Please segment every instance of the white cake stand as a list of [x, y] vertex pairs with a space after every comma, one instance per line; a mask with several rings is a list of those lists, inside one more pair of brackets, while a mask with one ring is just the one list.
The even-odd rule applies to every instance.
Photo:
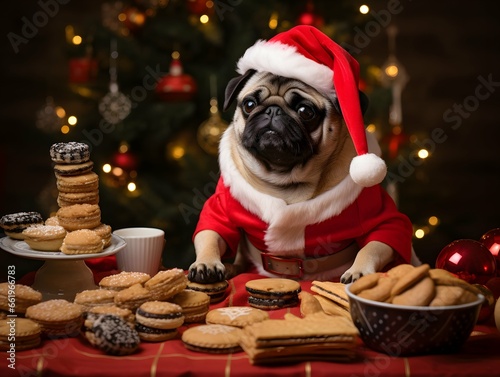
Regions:
[[45, 260], [45, 263], [37, 270], [32, 287], [42, 293], [43, 301], [54, 299], [65, 299], [72, 302], [76, 294], [84, 290], [92, 289], [96, 289], [92, 272], [84, 262], [86, 259], [99, 258], [113, 255], [125, 247], [126, 243], [123, 239], [115, 235], [112, 235], [111, 245], [109, 246], [100, 253], [90, 254], [68, 255], [61, 252], [52, 252], [36, 251], [32, 249], [23, 241], [13, 239], [9, 237], [0, 238], [0, 248], [14, 255], [31, 259]]

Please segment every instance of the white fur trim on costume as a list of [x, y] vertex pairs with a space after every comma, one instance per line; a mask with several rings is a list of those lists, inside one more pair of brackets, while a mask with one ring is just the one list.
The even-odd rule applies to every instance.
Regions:
[[387, 173], [387, 167], [384, 161], [376, 155], [372, 153], [368, 153], [366, 154], [354, 157], [350, 165], [350, 175], [353, 181], [363, 187], [370, 187], [382, 182]]
[[277, 42], [271, 42], [260, 40], [248, 49], [239, 60], [237, 64], [237, 72], [241, 74], [245, 73], [248, 69], [254, 69], [260, 72], [269, 72], [276, 75], [297, 79], [311, 86], [320, 92], [330, 97], [334, 95], [335, 91], [333, 87], [333, 69], [309, 59], [297, 52], [296, 47]]
[[305, 230], [306, 226], [320, 222], [339, 214], [347, 207], [354, 202], [361, 192], [362, 187], [354, 183], [349, 175], [335, 187], [313, 199], [303, 202], [288, 205], [284, 200], [262, 193], [251, 186], [242, 176], [235, 165], [231, 155], [231, 142], [234, 142], [234, 129], [231, 125], [224, 133], [220, 143], [220, 150], [219, 163], [224, 181], [234, 198], [240, 202], [245, 209], [258, 216], [269, 225], [264, 240], [270, 252], [278, 252], [283, 256], [303, 256], [305, 243]]

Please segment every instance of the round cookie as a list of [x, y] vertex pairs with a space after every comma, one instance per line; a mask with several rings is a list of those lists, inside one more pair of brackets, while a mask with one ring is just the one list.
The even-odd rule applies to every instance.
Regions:
[[174, 303], [158, 301], [150, 301], [142, 304], [136, 311], [136, 330], [142, 340], [155, 342], [159, 341], [163, 341], [174, 338], [177, 333], [177, 328], [181, 326], [184, 322], [184, 317], [182, 313], [182, 307]]
[[0, 225], [3, 229], [5, 234], [10, 237], [16, 239], [20, 240], [24, 240], [24, 235], [21, 233], [27, 228], [34, 225], [43, 225], [43, 219], [40, 213], [32, 211], [33, 212], [21, 212], [5, 215], [0, 218]]
[[183, 291], [187, 285], [187, 278], [183, 270], [178, 268], [171, 269], [160, 271], [144, 284], [145, 288], [150, 290], [153, 300], [163, 301], [168, 299]]
[[85, 254], [90, 254], [99, 253], [103, 251], [103, 241], [96, 233], [91, 230], [87, 229], [82, 229], [69, 232], [64, 239], [62, 245], [60, 249], [63, 253], [68, 255]]
[[86, 162], [90, 159], [90, 150], [88, 145], [84, 143], [76, 142], [62, 142], [51, 145], [49, 152], [51, 158], [54, 163], [59, 164], [78, 164]]
[[57, 178], [59, 176], [64, 176], [81, 175], [90, 172], [93, 168], [93, 162], [89, 160], [85, 162], [80, 163], [62, 164], [55, 164], [53, 168]]
[[181, 292], [175, 295], [170, 301], [182, 307], [182, 312], [184, 316], [184, 323], [200, 322], [204, 322], [209, 309], [210, 302], [210, 298], [207, 294], [189, 289], [186, 289]]
[[405, 291], [412, 286], [423, 279], [424, 277], [429, 276], [430, 265], [426, 264], [423, 264], [419, 266], [409, 270], [408, 272], [397, 279], [393, 286], [391, 290], [391, 296], [396, 296]]
[[126, 272], [124, 271], [117, 274], [110, 275], [105, 277], [100, 280], [99, 285], [101, 288], [114, 290], [119, 291], [130, 287], [136, 284], [143, 284], [151, 278], [149, 274], [141, 272]]
[[81, 305], [83, 310], [87, 311], [94, 307], [103, 306], [114, 306], [114, 298], [117, 292], [113, 290], [101, 289], [94, 289], [92, 290], [85, 290], [76, 294], [74, 299], [74, 303]]
[[[28, 286], [21, 284], [15, 284], [14, 286], [15, 300], [14, 312], [19, 313], [25, 314], [27, 308], [33, 305], [39, 304], [42, 300], [42, 293]], [[6, 282], [2, 282], [4, 283], [0, 283], [0, 309], [8, 312], [10, 311], [12, 303], [9, 303], [8, 297], [12, 295], [9, 294], [13, 285]]]
[[129, 309], [134, 312], [135, 312], [137, 308], [145, 302], [153, 300], [151, 293], [148, 289], [144, 288], [141, 284], [135, 284], [128, 288], [121, 290], [117, 292], [114, 298], [115, 305], [121, 308]]
[[246, 306], [237, 306], [233, 307], [226, 307], [214, 309], [208, 312], [206, 319], [206, 324], [217, 324], [240, 327], [241, 328], [254, 323], [269, 319], [269, 315], [266, 311]]
[[378, 272], [376, 273], [369, 274], [363, 276], [350, 285], [350, 292], [356, 295], [365, 290], [372, 288], [377, 285], [378, 281], [382, 275], [383, 274]]
[[249, 305], [259, 309], [267, 310], [278, 309], [295, 306], [299, 304], [298, 294], [301, 290], [300, 284], [295, 280], [280, 278], [266, 278], [262, 279], [249, 280], [245, 285], [245, 287], [249, 295], [248, 301]]
[[98, 189], [99, 185], [99, 180], [98, 175], [94, 172], [89, 172], [81, 175], [69, 176], [58, 176], [56, 182], [57, 189], [61, 193], [73, 193], [92, 192]]
[[108, 354], [117, 356], [133, 354], [138, 348], [140, 344], [140, 339], [138, 333], [128, 325], [126, 321], [120, 317], [106, 314], [96, 318], [93, 323], [91, 328], [85, 332], [85, 336], [93, 346]]
[[399, 281], [390, 277], [386, 275], [381, 275], [377, 280], [377, 284], [371, 288], [365, 289], [358, 294], [358, 296], [369, 300], [379, 301], [382, 302], [387, 300], [391, 297], [391, 293], [393, 286]]
[[226, 280], [218, 282], [212, 283], [207, 283], [205, 284], [188, 281], [187, 286], [188, 289], [200, 292], [207, 294], [210, 298], [210, 303], [212, 304], [220, 302], [224, 299], [226, 295], [226, 291], [229, 284]]
[[60, 207], [64, 207], [69, 206], [76, 204], [98, 204], [100, 199], [99, 193], [98, 189], [94, 189], [96, 190], [85, 192], [75, 193], [71, 193], [59, 192], [58, 195], [57, 202]]
[[[29, 319], [21, 318], [13, 318], [7, 319], [0, 320], [0, 350], [7, 351], [12, 348], [13, 343], [16, 351], [20, 351], [34, 348], [40, 345], [41, 341], [41, 328], [37, 323]], [[11, 325], [13, 321], [15, 325]], [[14, 337], [12, 332], [12, 331], [14, 331]]]
[[433, 280], [429, 277], [424, 277], [419, 281], [403, 292], [393, 297], [392, 302], [393, 304], [407, 306], [425, 306], [429, 305], [435, 296], [435, 286]]
[[103, 247], [106, 248], [111, 245], [112, 235], [112, 227], [106, 224], [100, 224], [100, 225], [96, 227], [91, 229], [93, 231], [103, 240]]
[[240, 342], [242, 334], [242, 329], [232, 326], [213, 324], [206, 324], [192, 327], [184, 331], [182, 335], [182, 339], [184, 346], [188, 349], [196, 352], [215, 353], [231, 353], [241, 351]]
[[36, 225], [26, 228], [23, 232], [23, 234], [25, 241], [31, 249], [39, 251], [45, 251], [56, 252], [60, 250], [64, 239], [67, 233], [63, 227], [58, 225]]
[[52, 216], [45, 220], [45, 225], [58, 226], [60, 226], [59, 219], [58, 220], [57, 216]]
[[64, 227], [66, 230], [71, 231], [82, 229], [91, 229], [101, 225], [101, 211], [99, 206], [95, 204], [76, 204], [70, 206], [62, 207], [57, 211], [57, 215], [60, 225]]
[[[135, 328], [135, 316], [130, 309], [120, 308], [115, 305], [105, 306], [95, 306], [90, 309], [85, 313], [85, 317], [89, 319], [92, 323], [99, 316], [105, 314], [114, 315], [120, 317], [126, 321], [132, 328]], [[87, 326], [87, 320], [84, 326]]]
[[48, 337], [57, 337], [74, 336], [78, 335], [83, 322], [83, 313], [80, 305], [69, 302], [63, 299], [51, 299], [53, 300], [44, 301], [32, 306], [28, 307], [26, 311], [26, 318], [31, 319], [39, 324], [42, 330], [42, 333]]

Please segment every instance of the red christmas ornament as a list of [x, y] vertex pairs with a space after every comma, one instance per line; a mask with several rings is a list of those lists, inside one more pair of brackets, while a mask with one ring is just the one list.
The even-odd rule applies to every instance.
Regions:
[[481, 307], [479, 315], [477, 320], [479, 323], [484, 322], [490, 318], [493, 314], [496, 301], [493, 293], [487, 286], [480, 284], [473, 284], [480, 292], [485, 298], [485, 299]]
[[214, 4], [212, 1], [202, 0], [188, 0], [186, 4], [190, 13], [199, 16], [205, 14], [209, 15], [213, 13], [214, 8]]
[[493, 256], [483, 244], [477, 241], [470, 239], [460, 239], [453, 242], [444, 247], [438, 255], [436, 262], [436, 268], [444, 269], [456, 275], [460, 278], [472, 284], [484, 284], [491, 278], [496, 276], [496, 262]]
[[88, 57], [83, 57], [79, 58], [73, 58], [69, 60], [69, 81], [72, 83], [79, 83], [77, 84], [87, 83], [93, 81], [97, 77], [98, 69], [98, 62], [96, 59]]
[[182, 65], [178, 57], [178, 54], [175, 54], [170, 65], [169, 73], [160, 79], [155, 89], [156, 94], [164, 101], [187, 101], [193, 98], [197, 91], [197, 86], [195, 81], [192, 76], [183, 73]]
[[[495, 298], [496, 299], [500, 298], [500, 277], [494, 277], [486, 282], [485, 285], [487, 288], [491, 290]], [[498, 273], [498, 266], [497, 268], [497, 275]]]
[[494, 257], [496, 261], [497, 265], [497, 275], [500, 275], [500, 228], [496, 228], [487, 232], [480, 238], [480, 242], [486, 246]]
[[324, 18], [318, 15], [314, 12], [314, 5], [312, 1], [308, 1], [306, 5], [306, 10], [298, 16], [297, 24], [314, 26], [318, 28], [321, 28], [324, 24]]
[[135, 154], [134, 154], [129, 151], [125, 151], [127, 152], [118, 152], [113, 155], [112, 160], [112, 165], [116, 167], [118, 167], [124, 170], [125, 171], [130, 172], [136, 170], [138, 166], [138, 160]]
[[133, 33], [137, 32], [142, 29], [146, 20], [146, 14], [137, 8], [132, 6], [125, 9], [124, 12], [119, 15], [119, 19], [123, 21], [124, 26], [131, 32]]

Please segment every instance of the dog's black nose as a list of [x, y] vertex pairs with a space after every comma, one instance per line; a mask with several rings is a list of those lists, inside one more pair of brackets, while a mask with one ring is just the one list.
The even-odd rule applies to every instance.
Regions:
[[273, 106], [269, 106], [265, 111], [265, 114], [271, 117], [278, 116], [283, 114], [283, 109], [282, 111], [281, 107], [275, 105], [271, 105]]

